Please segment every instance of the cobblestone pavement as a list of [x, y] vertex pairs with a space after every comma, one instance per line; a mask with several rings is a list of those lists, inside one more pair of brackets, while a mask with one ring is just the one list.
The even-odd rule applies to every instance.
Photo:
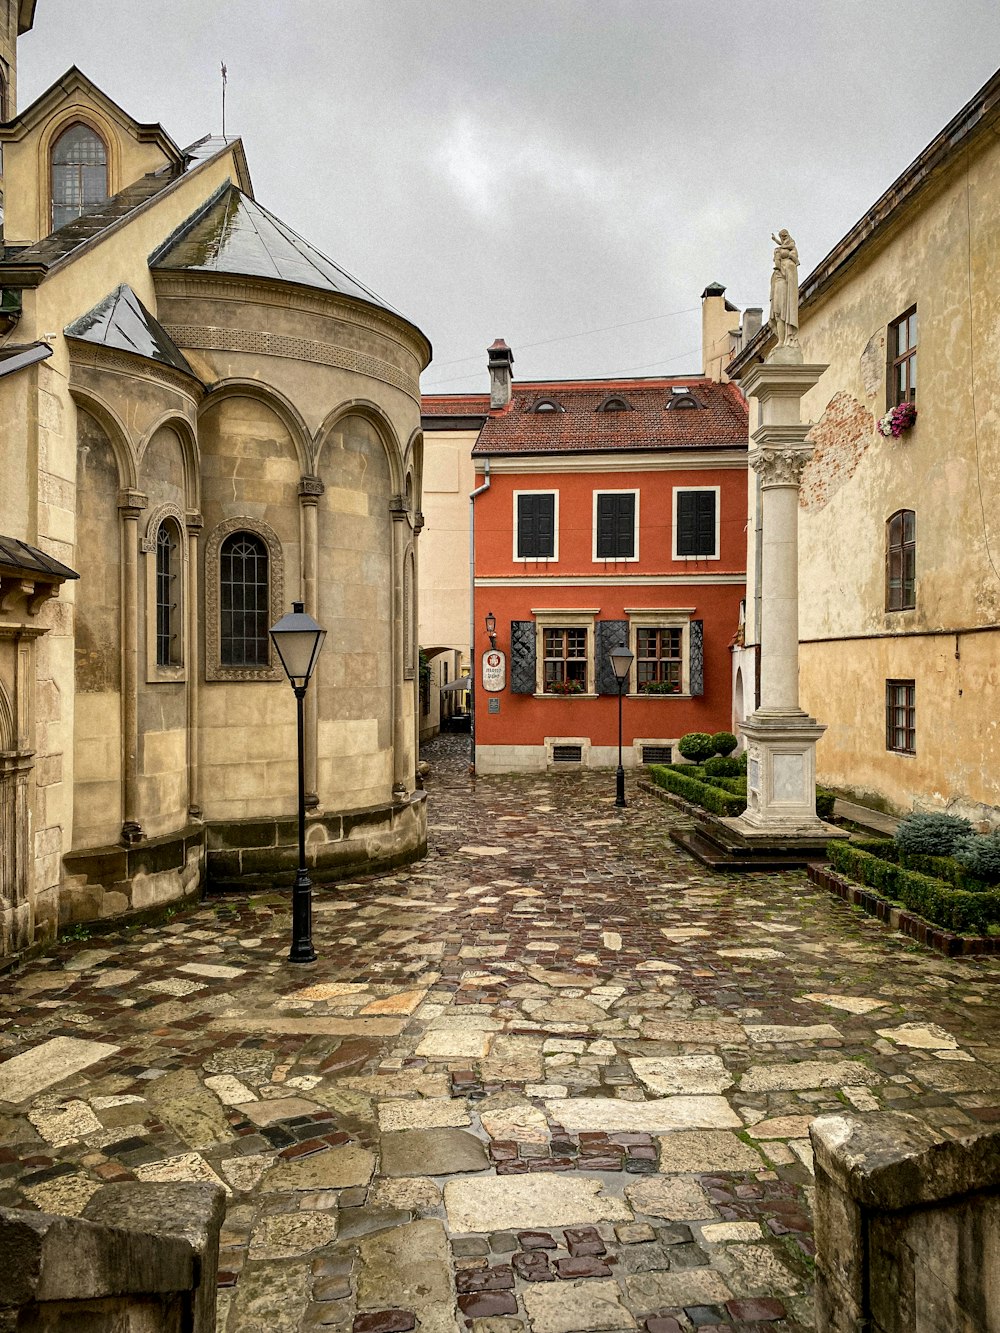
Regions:
[[2, 982], [0, 1021], [0, 1203], [78, 1214], [105, 1181], [219, 1179], [230, 1193], [220, 1269], [220, 1327], [230, 1333], [312, 1330], [575, 1333], [590, 1330], [800, 1330], [812, 1327], [809, 1118], [824, 1111], [903, 1109], [958, 1137], [1000, 1118], [1000, 963], [944, 960], [824, 895], [799, 874], [720, 878], [698, 867], [666, 840], [674, 810], [631, 786], [627, 811], [615, 811], [611, 774], [571, 774], [467, 780], [464, 739], [443, 737], [430, 748], [430, 855], [410, 868], [317, 892], [315, 967], [288, 965], [289, 907], [281, 895], [211, 902], [162, 926], [66, 944]]

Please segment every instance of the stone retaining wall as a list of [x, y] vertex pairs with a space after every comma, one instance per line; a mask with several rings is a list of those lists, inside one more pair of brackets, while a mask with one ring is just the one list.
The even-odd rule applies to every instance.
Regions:
[[818, 1333], [1000, 1333], [1000, 1130], [991, 1130], [967, 1139], [939, 1141], [933, 1129], [905, 1114], [883, 1114], [864, 1118], [834, 1115], [820, 1117], [809, 1127], [815, 1158], [817, 1193], [815, 1223], [817, 1254], [816, 1312]]

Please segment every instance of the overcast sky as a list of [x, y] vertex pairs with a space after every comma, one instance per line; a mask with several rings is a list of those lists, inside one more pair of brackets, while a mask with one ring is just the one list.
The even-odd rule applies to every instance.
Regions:
[[671, 374], [700, 369], [700, 292], [718, 279], [738, 305], [766, 303], [773, 229], [789, 227], [799, 245], [803, 277], [1000, 64], [1000, 7], [995, 0], [457, 0], [38, 0], [34, 31], [20, 41], [19, 94], [22, 109], [73, 63], [140, 121], [158, 121], [182, 145], [221, 128], [219, 62], [228, 65], [227, 131], [243, 136], [257, 199], [419, 325], [435, 346], [424, 389], [486, 390], [485, 347], [500, 335], [515, 349], [515, 378]]

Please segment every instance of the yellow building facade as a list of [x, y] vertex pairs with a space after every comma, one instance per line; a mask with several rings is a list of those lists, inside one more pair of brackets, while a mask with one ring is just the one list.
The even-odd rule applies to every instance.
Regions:
[[[944, 808], [988, 824], [1000, 823], [1000, 785], [996, 765], [1000, 736], [1000, 456], [996, 294], [1000, 280], [1000, 73], [975, 96], [801, 285], [799, 337], [805, 362], [829, 367], [802, 403], [815, 453], [803, 472], [799, 505], [800, 696], [802, 707], [828, 726], [817, 750], [818, 781], [890, 812]], [[735, 656], [734, 687], [738, 716], [753, 712], [759, 617], [759, 574], [749, 581], [744, 647]], [[759, 496], [754, 473], [749, 474], [748, 571], [759, 570]], [[766, 326], [728, 368], [736, 379], [768, 352], [772, 336]], [[902, 402], [916, 409], [915, 421], [886, 436], [878, 424]]]
[[[420, 330], [257, 203], [240, 139], [211, 137], [180, 148], [159, 125], [141, 125], [75, 68], [19, 115], [12, 104], [16, 47], [3, 46], [7, 118], [1, 126], [5, 208], [0, 283], [0, 956], [19, 953], [66, 923], [135, 912], [230, 883], [281, 884], [295, 866], [295, 703], [266, 632], [299, 599], [329, 633], [307, 700], [308, 858], [318, 878], [411, 858], [427, 844], [424, 805], [416, 780], [416, 588], [422, 466], [419, 378], [431, 351]], [[22, 32], [34, 17], [22, 3]]]

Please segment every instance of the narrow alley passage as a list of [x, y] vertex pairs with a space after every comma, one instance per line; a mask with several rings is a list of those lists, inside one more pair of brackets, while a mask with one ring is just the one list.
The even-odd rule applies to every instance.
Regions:
[[612, 773], [468, 779], [465, 738], [441, 737], [428, 748], [429, 855], [417, 865], [316, 891], [314, 966], [286, 963], [291, 914], [282, 894], [211, 901], [160, 926], [68, 942], [1, 981], [0, 1015], [0, 1204], [79, 1214], [105, 1182], [218, 1179], [230, 1194], [220, 1262], [219, 1327], [227, 1333], [296, 1333], [300, 1330], [579, 1333], [589, 1330], [804, 1329], [812, 1327], [810, 1118], [827, 1111], [904, 1110], [957, 1137], [1000, 1118], [1000, 962], [943, 959], [832, 899], [799, 874], [719, 877], [690, 862], [666, 837], [676, 812], [630, 782], [628, 809], [616, 811]]

